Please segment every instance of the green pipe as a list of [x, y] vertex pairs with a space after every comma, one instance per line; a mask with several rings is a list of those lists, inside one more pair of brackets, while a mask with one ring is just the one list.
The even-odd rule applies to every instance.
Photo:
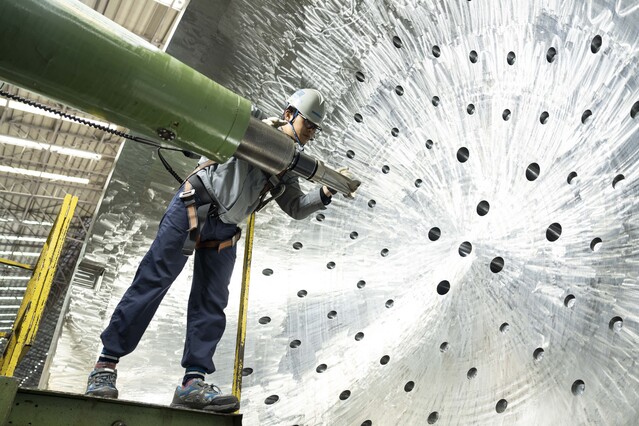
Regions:
[[217, 161], [225, 161], [235, 153], [248, 126], [251, 106], [249, 101], [235, 94], [148, 43], [136, 37], [104, 16], [78, 1], [48, 0], [0, 0], [0, 79], [35, 92], [124, 127], [148, 137], [161, 138], [181, 148], [197, 152]]

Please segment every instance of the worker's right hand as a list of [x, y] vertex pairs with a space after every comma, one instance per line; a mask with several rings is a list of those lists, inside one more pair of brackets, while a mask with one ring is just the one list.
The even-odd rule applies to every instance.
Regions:
[[262, 120], [262, 122], [272, 127], [277, 128], [278, 128], [287, 124], [288, 122], [278, 117], [269, 117], [267, 118]]

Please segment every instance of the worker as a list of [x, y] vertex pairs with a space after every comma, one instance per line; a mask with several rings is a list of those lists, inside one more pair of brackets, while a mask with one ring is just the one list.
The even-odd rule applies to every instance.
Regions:
[[[236, 257], [236, 244], [241, 232], [236, 225], [274, 198], [282, 210], [295, 219], [303, 219], [315, 211], [326, 209], [336, 191], [324, 186], [304, 195], [295, 176], [287, 172], [271, 176], [247, 162], [233, 158], [222, 164], [216, 164], [203, 158], [194, 173], [188, 177], [169, 205], [160, 223], [156, 238], [141, 262], [131, 285], [122, 297], [101, 337], [103, 348], [93, 370], [89, 375], [86, 395], [113, 398], [118, 398], [116, 367], [119, 359], [135, 349], [168, 289], [182, 270], [191, 252], [195, 252], [192, 286], [188, 304], [185, 344], [181, 364], [185, 371], [181, 383], [175, 390], [171, 406], [222, 412], [234, 412], [240, 407], [236, 396], [223, 394], [218, 387], [205, 382], [205, 375], [215, 372], [213, 356], [225, 329], [226, 321], [224, 310], [227, 305], [229, 294], [228, 288]], [[281, 118], [270, 118], [265, 121], [292, 138], [300, 151], [317, 134], [325, 116], [325, 99], [319, 91], [312, 89], [301, 89], [291, 96]], [[341, 171], [348, 176], [349, 171]]]

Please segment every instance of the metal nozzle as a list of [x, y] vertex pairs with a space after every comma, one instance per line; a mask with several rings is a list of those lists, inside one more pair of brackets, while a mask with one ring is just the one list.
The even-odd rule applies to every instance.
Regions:
[[294, 142], [285, 134], [263, 123], [255, 118], [251, 117], [247, 130], [234, 156], [272, 174], [277, 174], [285, 170], [289, 170], [298, 176], [310, 181], [322, 184], [349, 196], [358, 188], [361, 182], [349, 179], [336, 171], [326, 167], [321, 161], [296, 150]]

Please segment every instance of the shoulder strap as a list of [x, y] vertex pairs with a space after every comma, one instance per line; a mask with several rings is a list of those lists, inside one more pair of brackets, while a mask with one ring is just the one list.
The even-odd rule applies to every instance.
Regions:
[[210, 166], [217, 164], [217, 162], [213, 160], [208, 160], [200, 165], [192, 172], [185, 178], [184, 182], [188, 181], [189, 178], [194, 175], [198, 172]]

